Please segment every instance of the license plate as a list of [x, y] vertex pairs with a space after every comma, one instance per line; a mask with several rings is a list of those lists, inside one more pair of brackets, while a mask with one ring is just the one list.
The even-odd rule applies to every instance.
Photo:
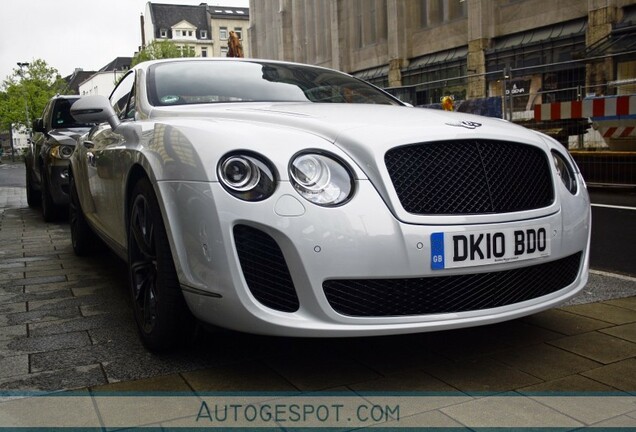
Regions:
[[459, 232], [438, 232], [431, 234], [430, 240], [431, 246], [431, 269], [436, 270], [497, 264], [550, 256], [550, 225], [537, 225], [521, 228], [516, 228], [493, 230], [486, 230]]

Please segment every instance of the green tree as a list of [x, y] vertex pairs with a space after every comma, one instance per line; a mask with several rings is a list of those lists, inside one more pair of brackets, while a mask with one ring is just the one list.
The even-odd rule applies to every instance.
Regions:
[[139, 63], [150, 60], [169, 58], [190, 57], [195, 57], [194, 47], [188, 46], [181, 48], [177, 46], [174, 42], [167, 40], [154, 40], [133, 57], [131, 65], [133, 66]]
[[35, 59], [25, 68], [17, 67], [3, 82], [0, 88], [0, 130], [10, 130], [13, 123], [30, 128], [31, 124], [27, 124], [26, 106], [28, 106], [29, 117], [31, 121], [40, 116], [48, 100], [57, 93], [62, 92], [65, 87], [65, 82], [55, 68], [49, 67], [43, 59]]

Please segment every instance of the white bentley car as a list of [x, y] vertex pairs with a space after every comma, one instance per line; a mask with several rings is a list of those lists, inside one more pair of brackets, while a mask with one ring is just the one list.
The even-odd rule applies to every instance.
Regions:
[[170, 349], [191, 331], [197, 321], [241, 331], [273, 335], [330, 337], [397, 334], [438, 330], [486, 324], [521, 317], [563, 303], [583, 288], [587, 281], [591, 222], [589, 198], [580, 172], [564, 147], [549, 137], [502, 120], [407, 106], [388, 94], [356, 78], [328, 69], [291, 63], [245, 59], [174, 59], [143, 63], [133, 68], [120, 82], [109, 98], [87, 95], [72, 106], [75, 119], [97, 124], [81, 138], [71, 158], [71, 228], [73, 249], [81, 256], [92, 251], [96, 235], [128, 263], [133, 307], [142, 340], [150, 350]]

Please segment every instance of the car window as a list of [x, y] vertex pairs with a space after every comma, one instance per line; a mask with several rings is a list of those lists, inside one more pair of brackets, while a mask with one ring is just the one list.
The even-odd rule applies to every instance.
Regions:
[[[53, 104], [52, 101], [49, 101], [46, 106], [42, 114], [42, 118], [44, 119], [44, 122], [48, 122], [50, 118], [49, 113], [52, 109]], [[47, 130], [52, 128], [52, 125], [48, 124], [44, 124], [45, 129], [47, 129]]]
[[148, 78], [149, 99], [153, 105], [158, 106], [227, 102], [250, 102], [255, 101], [278, 102], [351, 103], [382, 104], [401, 104], [392, 97], [363, 81], [342, 73], [326, 69], [302, 65], [261, 62], [255, 61], [181, 61], [156, 64], [150, 68]]
[[110, 98], [111, 104], [117, 115], [121, 119], [130, 118], [130, 111], [127, 109], [129, 101], [133, 92], [135, 78], [134, 77], [134, 72], [129, 72], [118, 84], [111, 94]]
[[70, 111], [71, 106], [79, 99], [77, 98], [64, 98], [55, 100], [53, 112], [51, 118], [51, 129], [87, 126], [84, 124], [78, 123], [71, 114]]

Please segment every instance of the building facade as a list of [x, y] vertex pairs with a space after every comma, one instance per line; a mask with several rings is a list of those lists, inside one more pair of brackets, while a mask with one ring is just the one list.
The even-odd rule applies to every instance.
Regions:
[[230, 8], [219, 6], [208, 6], [208, 11], [210, 15], [211, 29], [214, 40], [218, 42], [213, 45], [213, 55], [219, 57], [226, 57], [228, 53], [228, 44], [230, 31], [234, 31], [239, 39], [243, 48], [244, 56], [249, 58], [249, 42], [247, 37], [250, 17], [248, 8]]
[[79, 84], [78, 93], [83, 96], [88, 95], [102, 95], [108, 97], [121, 77], [130, 69], [132, 58], [130, 57], [118, 57], [106, 65]]
[[[253, 57], [294, 61], [339, 69], [386, 89], [403, 100], [417, 106], [441, 106], [442, 101], [456, 101], [453, 109], [508, 119], [549, 134], [570, 148], [587, 148], [636, 149], [636, 111], [625, 95], [636, 94], [636, 0], [249, 0], [252, 17], [249, 30]], [[586, 99], [607, 97], [606, 109], [594, 111], [593, 115], [584, 115], [585, 110], [560, 111], [560, 104], [578, 107]], [[618, 101], [629, 108], [613, 110]]]
[[[514, 104], [528, 106], [543, 100], [522, 98], [540, 90], [582, 86], [603, 86], [612, 81], [633, 78], [636, 66], [636, 56], [630, 53], [629, 38], [636, 41], [636, 0], [292, 0], [251, 0], [250, 38], [254, 57], [296, 61], [330, 67], [354, 74], [384, 88], [408, 87], [405, 98], [417, 105], [436, 103], [447, 93], [458, 99], [468, 99], [502, 95], [504, 90], [516, 94]], [[600, 45], [611, 43], [619, 30], [628, 32], [621, 45], [605, 49]], [[539, 97], [562, 99], [573, 98], [573, 94], [561, 93]], [[611, 56], [601, 60], [610, 49]]]
[[210, 6], [205, 3], [197, 5], [183, 5], [163, 4], [148, 2], [142, 20], [142, 47], [156, 40], [169, 40], [175, 43], [178, 49], [198, 57], [218, 57], [227, 55], [227, 47], [230, 31], [235, 31], [241, 40], [245, 55], [248, 56], [249, 46], [246, 36], [249, 23], [249, 9], [223, 6]]

